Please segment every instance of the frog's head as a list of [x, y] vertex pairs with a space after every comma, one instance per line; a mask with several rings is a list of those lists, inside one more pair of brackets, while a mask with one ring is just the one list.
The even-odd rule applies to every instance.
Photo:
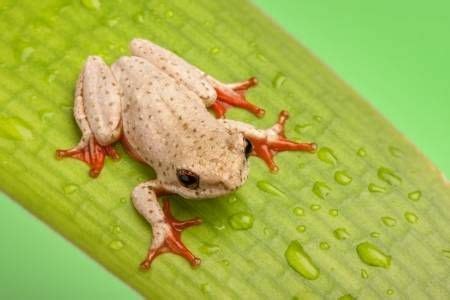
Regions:
[[195, 145], [185, 145], [185, 151], [182, 155], [182, 159], [177, 159], [175, 167], [171, 175], [166, 177], [164, 188], [185, 198], [210, 198], [228, 194], [237, 189], [245, 182], [248, 176], [248, 158], [252, 150], [252, 145], [241, 133], [227, 130], [226, 133], [205, 135], [196, 142]]

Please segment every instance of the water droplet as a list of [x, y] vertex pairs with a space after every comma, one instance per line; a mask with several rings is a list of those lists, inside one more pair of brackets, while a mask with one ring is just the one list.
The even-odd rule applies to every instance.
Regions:
[[342, 185], [347, 185], [351, 183], [352, 181], [352, 177], [345, 171], [336, 171], [334, 177], [336, 182]]
[[257, 183], [257, 187], [261, 190], [267, 193], [278, 196], [284, 196], [284, 193], [283, 193], [276, 187], [270, 183], [266, 181], [262, 180], [264, 181], [258, 181]]
[[321, 250], [328, 250], [330, 249], [330, 245], [326, 242], [320, 242], [319, 247]]
[[356, 153], [357, 153], [357, 155], [361, 157], [365, 157], [367, 155], [367, 151], [363, 148], [359, 148]]
[[394, 294], [394, 290], [392, 289], [388, 289], [386, 292], [386, 294], [390, 296]]
[[384, 167], [380, 167], [378, 170], [377, 174], [380, 179], [385, 182], [391, 185], [397, 185], [401, 183], [402, 179], [396, 174], [395, 174], [393, 170]]
[[274, 234], [276, 232], [270, 228], [266, 227], [265, 227], [263, 231], [264, 235], [268, 237]]
[[128, 198], [124, 197], [122, 197], [122, 199], [121, 197], [119, 201], [123, 204], [127, 202]]
[[332, 149], [331, 149], [327, 147], [323, 147], [318, 150], [317, 155], [320, 160], [324, 162], [332, 165], [336, 165], [337, 161], [337, 159]]
[[110, 248], [113, 250], [119, 250], [123, 248], [124, 247], [124, 243], [122, 241], [118, 240], [116, 240], [112, 241], [109, 245], [109, 249]]
[[99, 0], [81, 0], [82, 5], [89, 9], [98, 10], [100, 8], [101, 4]]
[[221, 231], [225, 229], [227, 227], [222, 223], [217, 223], [219, 224], [214, 224], [214, 225], [213, 227], [217, 230]]
[[230, 264], [229, 260], [223, 259], [225, 260], [221, 260], [220, 262], [223, 266], [228, 267]]
[[227, 200], [228, 203], [231, 204], [235, 203], [239, 200], [238, 199], [236, 195], [231, 195], [233, 196], [229, 196]]
[[319, 270], [310, 257], [304, 250], [300, 243], [297, 241], [292, 241], [289, 245], [284, 254], [287, 261], [290, 266], [303, 277], [309, 280], [314, 280], [318, 278], [320, 274]]
[[384, 225], [390, 227], [394, 227], [397, 223], [396, 219], [393, 218], [388, 216], [384, 216], [386, 217], [382, 217], [381, 220]]
[[411, 212], [405, 212], [404, 216], [407, 221], [408, 222], [412, 224], [413, 224], [417, 223], [419, 219], [417, 215]]
[[368, 265], [376, 267], [389, 268], [391, 261], [391, 256], [385, 254], [374, 245], [368, 242], [363, 242], [358, 245], [356, 249], [358, 255], [362, 262]]
[[234, 214], [228, 218], [228, 222], [233, 229], [238, 230], [247, 230], [253, 227], [254, 217], [250, 213], [244, 212], [240, 212], [235, 214]]
[[417, 190], [417, 191], [410, 192], [408, 195], [408, 198], [413, 201], [417, 201], [421, 199], [422, 194], [421, 191]]
[[168, 10], [165, 14], [166, 18], [172, 18], [174, 16], [174, 12], [170, 10]]
[[262, 54], [261, 53], [257, 53], [256, 56], [257, 59], [263, 62], [267, 62], [267, 58]]
[[371, 232], [370, 235], [372, 238], [379, 238], [380, 237], [380, 233], [378, 232]]
[[321, 206], [318, 204], [312, 204], [310, 207], [311, 210], [313, 211], [317, 211], [321, 209]]
[[144, 23], [144, 16], [141, 14], [136, 14], [134, 18], [135, 22], [140, 23]]
[[213, 54], [214, 55], [219, 53], [220, 52], [220, 48], [216, 47], [212, 47], [209, 51], [209, 53]]
[[277, 73], [275, 77], [273, 78], [272, 83], [273, 87], [276, 88], [280, 88], [282, 86], [286, 79], [285, 75], [284, 75], [281, 73]]
[[446, 257], [450, 259], [450, 250], [444, 249], [443, 248], [442, 252], [444, 255]]
[[47, 123], [51, 120], [54, 115], [54, 112], [52, 111], [43, 111], [39, 112], [39, 114], [40, 118], [43, 123]]
[[304, 209], [300, 207], [296, 207], [293, 209], [293, 213], [297, 216], [304, 216]]
[[296, 227], [297, 232], [302, 233], [306, 231], [306, 226], [304, 225], [300, 225]]
[[206, 243], [202, 245], [199, 250], [203, 253], [209, 255], [215, 254], [216, 253], [220, 251], [220, 247], [216, 245], [210, 244], [206, 244]]
[[308, 123], [304, 123], [306, 124], [297, 124], [294, 129], [297, 133], [302, 134], [312, 127], [312, 125]]
[[344, 295], [338, 298], [338, 300], [354, 300], [358, 299], [354, 297], [350, 294], [345, 294], [347, 295]]
[[71, 194], [75, 193], [79, 188], [79, 186], [74, 184], [68, 184], [63, 187], [63, 190], [64, 194], [68, 195]]
[[33, 47], [27, 47], [23, 49], [21, 55], [21, 60], [22, 62], [26, 62], [35, 50]]
[[329, 215], [335, 217], [339, 215], [339, 213], [338, 209], [330, 209], [329, 211]]
[[115, 19], [111, 19], [107, 20], [107, 25], [112, 28], [113, 27], [117, 25], [119, 23], [120, 19], [121, 18], [113, 18]]
[[321, 123], [323, 119], [322, 118], [322, 117], [318, 115], [314, 115], [313, 117], [313, 121], [314, 120], [319, 123]]
[[368, 187], [369, 192], [374, 193], [382, 193], [386, 192], [386, 188], [383, 187], [375, 184], [374, 183], [370, 183]]
[[345, 228], [338, 228], [334, 230], [333, 233], [336, 239], [341, 240], [345, 240], [349, 238], [351, 236]]
[[202, 292], [206, 294], [210, 292], [210, 287], [208, 283], [205, 283], [201, 284], [200, 288]]
[[331, 189], [325, 182], [321, 182], [317, 181], [319, 182], [315, 182], [313, 187], [312, 190], [314, 194], [318, 197], [322, 199], [325, 199], [330, 193]]
[[363, 279], [367, 279], [369, 276], [368, 272], [366, 271], [368, 270], [362, 269], [361, 270], [361, 276]]
[[118, 225], [114, 225], [112, 228], [112, 232], [116, 234], [119, 234], [121, 231], [121, 227]]
[[397, 157], [397, 158], [402, 156], [403, 154], [401, 150], [400, 149], [393, 146], [390, 146], [389, 149], [390, 154], [395, 157]]
[[17, 141], [28, 140], [33, 138], [33, 134], [29, 127], [25, 122], [18, 118], [14, 117], [7, 117], [9, 118], [0, 117], [0, 138], [3, 138]]

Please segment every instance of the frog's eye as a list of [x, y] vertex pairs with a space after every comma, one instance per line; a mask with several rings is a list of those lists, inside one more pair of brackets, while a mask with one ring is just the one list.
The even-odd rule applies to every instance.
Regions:
[[185, 169], [177, 169], [176, 174], [177, 172], [177, 177], [181, 184], [186, 187], [190, 189], [194, 189], [198, 188], [199, 184], [199, 176], [193, 172]]
[[252, 152], [253, 150], [253, 146], [251, 142], [246, 138], [245, 139], [245, 150], [244, 150], [246, 158], [248, 158]]

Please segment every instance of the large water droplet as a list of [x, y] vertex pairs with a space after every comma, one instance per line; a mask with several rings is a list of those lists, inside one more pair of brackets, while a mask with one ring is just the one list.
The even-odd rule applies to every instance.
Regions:
[[368, 272], [366, 271], [368, 270], [362, 269], [361, 270], [361, 276], [363, 279], [367, 279], [369, 276]]
[[282, 192], [276, 187], [270, 183], [266, 181], [262, 180], [264, 181], [258, 181], [257, 183], [257, 187], [261, 190], [267, 193], [278, 196], [284, 196], [284, 193]]
[[287, 261], [290, 266], [303, 277], [309, 280], [314, 280], [318, 278], [320, 274], [319, 270], [310, 257], [304, 250], [300, 243], [297, 241], [292, 241], [289, 245], [284, 254]]
[[216, 245], [210, 244], [206, 244], [206, 243], [202, 245], [199, 250], [203, 253], [209, 255], [215, 254], [216, 253], [220, 251], [220, 247]]
[[336, 217], [340, 214], [339, 213], [338, 209], [330, 209], [329, 211], [329, 215], [335, 217]]
[[349, 238], [350, 236], [350, 235], [346, 229], [347, 228], [338, 228], [334, 230], [333, 233], [336, 239], [341, 240], [345, 240]]
[[383, 187], [375, 184], [374, 183], [370, 183], [368, 187], [369, 192], [374, 193], [382, 193], [386, 192], [386, 188]]
[[358, 299], [354, 297], [350, 294], [345, 294], [347, 295], [344, 295], [338, 298], [338, 300], [354, 300]]
[[33, 134], [29, 127], [25, 122], [18, 118], [14, 117], [0, 117], [0, 138], [4, 138], [6, 139], [19, 141], [24, 140], [28, 140], [33, 138]]
[[293, 209], [293, 213], [297, 216], [304, 216], [304, 209], [300, 207], [296, 207]]
[[318, 197], [322, 199], [324, 199], [330, 194], [331, 190], [331, 188], [324, 182], [320, 182], [318, 181], [314, 183], [312, 190], [314, 194]]
[[389, 268], [391, 261], [391, 256], [384, 254], [379, 248], [372, 244], [368, 242], [363, 242], [358, 245], [356, 249], [358, 255], [362, 262], [368, 265], [376, 267]]
[[332, 149], [331, 149], [327, 147], [322, 147], [324, 148], [320, 148], [318, 152], [317, 150], [317, 155], [320, 160], [328, 164], [334, 165], [337, 163], [337, 159]]
[[352, 177], [345, 171], [336, 171], [334, 177], [336, 182], [342, 185], [347, 185], [351, 183], [352, 181]]
[[390, 227], [394, 227], [397, 223], [396, 219], [393, 218], [389, 216], [385, 216], [381, 218], [382, 223], [387, 226]]
[[417, 191], [410, 192], [408, 195], [408, 198], [413, 201], [417, 201], [421, 199], [422, 194], [421, 191], [417, 190]]
[[417, 215], [411, 212], [405, 212], [404, 216], [407, 222], [412, 223], [410, 224], [414, 224], [417, 223], [419, 219]]
[[100, 0], [81, 0], [82, 5], [89, 9], [97, 10], [99, 9], [101, 5]]
[[321, 250], [329, 250], [330, 248], [330, 247], [329, 243], [325, 242], [320, 242], [319, 247]]
[[280, 88], [282, 86], [286, 79], [285, 75], [281, 73], [277, 73], [275, 77], [273, 78], [272, 83], [273, 87], [276, 88]]
[[247, 230], [253, 227], [254, 218], [252, 214], [245, 212], [240, 212], [235, 214], [234, 214], [228, 218], [228, 222], [233, 229], [238, 230]]
[[75, 193], [79, 188], [79, 186], [75, 184], [68, 184], [63, 187], [63, 190], [64, 194], [68, 195], [71, 194]]
[[302, 233], [306, 231], [306, 226], [304, 225], [300, 225], [296, 227], [296, 231], [300, 233]]
[[124, 243], [122, 241], [118, 240], [116, 240], [112, 241], [109, 245], [109, 248], [113, 250], [119, 250], [123, 248], [124, 247]]
[[359, 148], [357, 151], [357, 155], [360, 157], [365, 157], [367, 155], [367, 151], [363, 148]]
[[397, 185], [401, 183], [402, 179], [392, 170], [384, 167], [380, 167], [378, 170], [377, 174], [380, 179], [385, 182], [391, 185]]

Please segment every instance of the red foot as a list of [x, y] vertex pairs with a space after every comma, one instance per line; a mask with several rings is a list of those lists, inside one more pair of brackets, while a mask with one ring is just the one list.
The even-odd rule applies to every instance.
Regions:
[[259, 139], [250, 137], [246, 137], [251, 141], [253, 148], [253, 154], [264, 160], [272, 172], [278, 172], [278, 167], [274, 162], [273, 158], [278, 152], [287, 151], [299, 151], [314, 152], [317, 147], [315, 143], [298, 143], [288, 140], [285, 136], [284, 131], [284, 127], [285, 123], [289, 116], [287, 111], [281, 111], [277, 122], [272, 128], [276, 135], [276, 139], [272, 137], [264, 139]]
[[104, 165], [105, 156], [108, 156], [114, 159], [118, 159], [119, 155], [112, 146], [102, 146], [97, 143], [93, 137], [91, 137], [88, 144], [84, 148], [80, 149], [58, 150], [57, 149], [56, 154], [57, 158], [71, 157], [86, 162], [90, 167], [90, 171], [89, 173], [91, 177], [97, 177], [100, 173]]
[[257, 84], [256, 78], [252, 77], [252, 78], [237, 84], [230, 85], [230, 88], [223, 87], [216, 87], [217, 96], [217, 100], [211, 105], [211, 107], [215, 113], [217, 118], [223, 118], [225, 114], [229, 107], [233, 106], [242, 108], [253, 113], [258, 117], [262, 117], [265, 113], [264, 109], [262, 109], [251, 103], [246, 100], [245, 96], [245, 92], [250, 88]]
[[145, 270], [149, 269], [153, 260], [159, 255], [167, 252], [171, 252], [181, 256], [188, 260], [193, 267], [200, 265], [201, 260], [193, 255], [186, 247], [181, 240], [181, 232], [185, 229], [192, 226], [197, 225], [202, 223], [201, 219], [197, 218], [192, 219], [183, 221], [176, 220], [172, 215], [170, 211], [170, 205], [169, 201], [165, 200], [164, 202], [163, 209], [166, 218], [166, 222], [170, 227], [170, 231], [166, 238], [164, 243], [158, 249], [149, 250], [148, 254], [146, 258], [141, 264], [141, 268]]

